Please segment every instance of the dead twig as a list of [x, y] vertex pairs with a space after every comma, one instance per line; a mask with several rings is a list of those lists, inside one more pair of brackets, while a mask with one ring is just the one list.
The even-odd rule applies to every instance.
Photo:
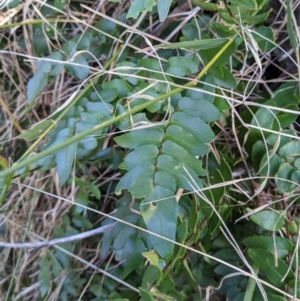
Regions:
[[48, 247], [54, 245], [83, 239], [92, 236], [102, 233], [113, 228], [116, 223], [110, 223], [110, 224], [85, 232], [71, 236], [67, 237], [60, 238], [48, 241], [40, 242], [17, 243], [12, 243], [0, 242], [0, 247], [9, 248], [16, 248], [20, 249], [29, 248], [37, 248]]

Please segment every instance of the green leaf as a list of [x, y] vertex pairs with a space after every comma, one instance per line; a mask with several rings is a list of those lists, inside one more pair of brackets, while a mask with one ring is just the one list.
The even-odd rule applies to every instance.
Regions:
[[178, 76], [182, 77], [188, 75], [195, 73], [198, 71], [198, 66], [195, 61], [188, 57], [183, 57], [179, 56], [181, 57], [172, 57], [168, 59], [168, 68], [166, 69], [166, 73], [170, 73], [171, 75]]
[[37, 165], [40, 166], [40, 170], [48, 170], [56, 166], [55, 160], [55, 156], [53, 155], [48, 155], [50, 156], [46, 156], [41, 159], [37, 161]]
[[73, 41], [69, 41], [65, 43], [64, 42], [62, 49], [62, 50], [64, 53], [69, 59], [74, 56], [77, 50], [77, 46], [75, 42]]
[[46, 256], [42, 258], [39, 263], [40, 268], [39, 275], [39, 281], [40, 291], [41, 297], [45, 297], [50, 289], [51, 283], [51, 270], [49, 267], [49, 262], [47, 256]]
[[148, 290], [141, 287], [140, 286], [139, 291], [141, 298], [141, 300], [146, 301], [155, 301], [154, 297], [152, 295]]
[[218, 109], [211, 103], [205, 100], [199, 99], [194, 99], [186, 97], [182, 97], [184, 98], [181, 98], [178, 104], [179, 108], [186, 113], [199, 118], [206, 122], [210, 122], [215, 121], [220, 119], [220, 113]]
[[108, 89], [97, 91], [97, 94], [95, 91], [95, 94], [91, 94], [90, 98], [91, 100], [96, 101], [100, 99], [101, 101], [109, 103], [113, 101], [117, 98], [118, 94], [119, 94], [118, 89], [114, 88], [109, 89], [108, 87]]
[[[97, 23], [95, 26], [97, 28], [106, 33], [108, 33], [112, 35], [115, 34], [117, 28], [117, 24], [114, 21], [106, 19], [107, 18], [101, 18]], [[114, 2], [116, 2], [115, 0]], [[81, 35], [80, 36], [81, 38]]]
[[167, 172], [161, 171], [159, 171], [155, 173], [154, 185], [159, 185], [164, 187], [168, 189], [173, 192], [177, 191], [176, 190], [176, 182], [173, 176]]
[[230, 248], [222, 248], [215, 252], [212, 256], [222, 260], [223, 261], [227, 262], [230, 261], [240, 261], [240, 255], [234, 249]]
[[138, 199], [146, 197], [152, 190], [153, 188], [153, 182], [152, 177], [140, 176], [142, 177], [138, 177], [135, 181], [134, 180], [130, 186], [130, 191], [133, 196], [134, 197]]
[[[190, 191], [194, 190], [193, 186], [197, 185], [199, 189], [200, 188], [202, 187], [202, 182], [201, 182], [196, 174], [193, 169], [183, 163], [172, 158], [171, 156], [167, 155], [160, 155], [157, 160], [157, 170], [166, 172], [173, 176], [176, 181], [177, 186]], [[183, 167], [185, 167], [187, 171], [188, 172], [185, 171]], [[191, 175], [192, 179], [189, 179]]]
[[79, 145], [77, 145], [86, 150], [92, 150], [96, 148], [98, 144], [96, 139], [92, 136], [86, 136], [86, 137], [79, 141]]
[[[141, 212], [148, 230], [155, 233], [167, 238], [171, 240], [175, 240], [176, 230], [176, 224], [178, 212], [178, 205], [176, 200], [172, 191], [164, 187], [159, 186], [155, 186], [152, 192], [141, 202], [140, 207]], [[172, 254], [174, 249], [174, 244], [152, 235], [150, 235], [153, 244], [156, 250], [160, 256], [164, 258]]]
[[[153, 283], [156, 282], [158, 285], [162, 277], [162, 273], [160, 268], [159, 268], [154, 265], [150, 265], [146, 270], [143, 276], [143, 278], [142, 287], [146, 289]], [[141, 289], [140, 287], [139, 289]]]
[[[54, 77], [58, 75], [63, 68], [64, 67], [63, 56], [60, 52], [56, 51], [53, 51], [47, 58], [55, 60], [59, 62], [52, 62], [51, 61], [52, 68], [50, 72], [49, 71], [49, 76]], [[63, 61], [61, 62], [58, 61]]]
[[[89, 201], [88, 194], [87, 195], [84, 191], [80, 190], [77, 195], [76, 198], [76, 202], [77, 204], [87, 206]], [[80, 206], [76, 206], [76, 205], [72, 208], [74, 208], [74, 214], [79, 214], [83, 212], [84, 210], [84, 208]]]
[[142, 255], [142, 254], [145, 250], [145, 246], [143, 241], [139, 238], [133, 235], [132, 235], [127, 241], [125, 245], [124, 251], [126, 255], [126, 265], [124, 270], [123, 271], [123, 278], [124, 278], [132, 271], [138, 268], [142, 263], [144, 259]]
[[186, 164], [192, 168], [198, 176], [200, 176], [206, 174], [206, 171], [201, 167], [202, 163], [201, 161], [197, 159], [183, 148], [179, 146], [171, 141], [165, 141], [162, 145], [162, 147], [161, 154], [165, 154], [169, 155], [174, 159], [182, 162]]
[[230, 37], [234, 35], [235, 33], [234, 28], [232, 26], [224, 24], [224, 22], [217, 22], [211, 21], [210, 24], [210, 28], [211, 28], [213, 32], [215, 32], [222, 37]]
[[113, 79], [113, 80], [106, 82], [103, 85], [102, 83], [102, 88], [103, 90], [110, 89], [117, 89], [118, 91], [119, 97], [123, 98], [124, 97], [128, 96], [128, 94], [132, 93], [132, 88], [125, 80], [121, 79]]
[[88, 183], [88, 188], [90, 191], [94, 196], [97, 200], [100, 200], [101, 196], [101, 192], [97, 185], [96, 185], [92, 183]]
[[209, 151], [208, 146], [200, 141], [193, 135], [188, 131], [177, 125], [169, 125], [166, 131], [166, 137], [165, 139], [173, 141], [173, 142], [187, 150], [193, 155], [196, 156], [202, 156], [208, 153]]
[[80, 215], [78, 215], [72, 218], [72, 222], [77, 228], [81, 228], [89, 230], [93, 228], [93, 226], [90, 221], [86, 218]]
[[[283, 287], [285, 285], [285, 281], [282, 281], [283, 277], [284, 277], [288, 270], [288, 265], [282, 260], [278, 258], [277, 260], [278, 264], [277, 268], [275, 265], [275, 259], [274, 255], [262, 249], [249, 249], [248, 248], [247, 253], [250, 257], [261, 270], [263, 270], [267, 278], [271, 283], [273, 285], [279, 288]], [[294, 279], [294, 275], [292, 274], [291, 269], [287, 275], [287, 279], [290, 280], [290, 279]]]
[[279, 151], [279, 155], [283, 157], [288, 160], [291, 158], [300, 156], [300, 142], [298, 141], [292, 141], [281, 147]]
[[30, 104], [31, 104], [36, 97], [44, 88], [47, 85], [48, 81], [48, 73], [40, 69], [38, 69], [38, 70], [34, 75], [29, 81], [27, 85], [27, 99]]
[[218, 67], [210, 68], [209, 72], [210, 72], [213, 77], [215, 84], [225, 88], [231, 89], [235, 88], [237, 84], [235, 78], [230, 71], [226, 68], [222, 66]]
[[[90, 68], [88, 63], [84, 57], [80, 55], [81, 56], [75, 56], [77, 57], [73, 60], [72, 61], [73, 64], [66, 62], [64, 66], [67, 72], [81, 80], [85, 79], [89, 74]], [[77, 65], [73, 65], [75, 64], [79, 64]]]
[[143, 254], [142, 254], [150, 263], [152, 265], [156, 267], [161, 270], [162, 270], [165, 265], [165, 262], [159, 258], [158, 254], [152, 251], [148, 251], [150, 252], [143, 252]]
[[[150, 123], [148, 119], [147, 118], [145, 113], [137, 113], [137, 114], [129, 116], [124, 117], [119, 121], [115, 123], [119, 130], [127, 130], [133, 127], [133, 125], [135, 125], [139, 123], [145, 124]], [[116, 116], [118, 116], [122, 114], [127, 111], [122, 105], [118, 104], [116, 108]]]
[[121, 194], [121, 193], [123, 189], [127, 189], [129, 191], [132, 184], [137, 178], [144, 176], [149, 178], [153, 175], [154, 169], [154, 165], [148, 162], [143, 162], [145, 163], [141, 163], [133, 168], [122, 177], [116, 188], [115, 192], [117, 195]]
[[[290, 280], [288, 284], [291, 290], [290, 293], [292, 295], [294, 295], [294, 293], [297, 297], [298, 299], [300, 296], [300, 283], [299, 279], [297, 282], [294, 280]], [[295, 290], [296, 290], [296, 294], [295, 294]]]
[[287, 25], [288, 35], [293, 49], [296, 50], [298, 48], [298, 44], [296, 39], [295, 36], [295, 32], [293, 28], [292, 10], [291, 7], [290, 0], [287, 0]]
[[215, 137], [214, 133], [210, 127], [203, 121], [199, 118], [198, 117], [194, 117], [183, 112], [175, 112], [171, 118], [172, 122], [173, 123], [182, 126], [183, 129], [189, 132], [195, 136], [197, 138], [204, 143], [210, 143]]
[[148, 144], [150, 145], [145, 145], [137, 148], [133, 151], [128, 154], [125, 159], [123, 163], [119, 166], [121, 169], [125, 169], [129, 170], [133, 168], [142, 162], [146, 162], [145, 161], [155, 164], [158, 153], [158, 148], [154, 145]]
[[163, 130], [157, 127], [153, 128], [149, 128], [137, 130], [134, 130], [127, 134], [125, 134], [115, 138], [116, 143], [125, 148], [137, 148], [144, 145], [152, 144], [158, 146], [160, 146], [164, 136], [164, 134]]
[[88, 112], [92, 113], [96, 113], [95, 112], [103, 114], [104, 116], [108, 116], [112, 115], [114, 108], [114, 106], [108, 103], [96, 102], [87, 102], [86, 104], [86, 108]]
[[[130, 237], [136, 233], [136, 231], [133, 227], [123, 226], [116, 236], [113, 245], [113, 250], [116, 251], [123, 250], [126, 244]], [[114, 232], [116, 232], [117, 228], [114, 228]]]
[[252, 34], [259, 47], [261, 50], [262, 51], [269, 51], [273, 49], [276, 45], [273, 44], [275, 43], [270, 43], [275, 41], [274, 31], [270, 27], [260, 26], [257, 30], [252, 32], [251, 34]]
[[42, 134], [54, 123], [54, 121], [50, 119], [46, 119], [41, 122], [38, 123], [29, 129], [25, 132], [20, 135], [19, 134], [19, 138], [22, 138], [29, 141], [37, 139]]
[[[251, 124], [257, 127], [259, 127], [259, 129], [251, 129], [251, 135], [255, 135], [260, 138], [261, 136], [261, 132], [263, 132], [265, 128], [266, 129], [272, 129], [273, 127], [273, 123], [278, 121], [274, 121], [276, 116], [274, 111], [271, 110], [264, 107], [262, 107], [255, 113], [255, 117], [252, 118]], [[264, 132], [264, 135], [267, 136], [270, 134], [268, 132]], [[273, 104], [269, 104], [275, 106], [274, 101]]]
[[[209, 73], [208, 73], [205, 78], [205, 82], [203, 83], [203, 87], [204, 91], [205, 91], [209, 92], [207, 93], [204, 92], [202, 97], [199, 98], [201, 98], [206, 101], [210, 102], [211, 103], [215, 103], [215, 100], [216, 98], [214, 94], [216, 94], [216, 86], [214, 82], [214, 80], [211, 74]], [[195, 98], [197, 99], [198, 97], [192, 97], [190, 98]], [[218, 92], [217, 94], [219, 94]]]
[[287, 239], [283, 237], [281, 237], [275, 236], [275, 243], [273, 237], [271, 237], [264, 235], [254, 235], [256, 236], [251, 236], [243, 239], [242, 242], [248, 248], [256, 248], [263, 249], [267, 251], [272, 254], [274, 253], [274, 245], [276, 246], [276, 250], [278, 257], [283, 259], [293, 250], [293, 246], [292, 242]]
[[[216, 205], [222, 204], [221, 203], [221, 202], [226, 192], [226, 188], [225, 186], [221, 186], [219, 187], [218, 187], [211, 189], [211, 192]], [[214, 177], [212, 181], [211, 182], [212, 186], [214, 184], [218, 184], [226, 182], [223, 176], [222, 171], [218, 169], [216, 169], [214, 173]]]
[[64, 10], [64, 9], [68, 4], [66, 0], [54, 0], [54, 4], [53, 2], [55, 8], [57, 8], [59, 10]]
[[249, 24], [253, 25], [258, 24], [264, 21], [268, 18], [269, 15], [272, 10], [271, 8], [270, 10], [264, 13], [258, 15], [252, 16], [247, 16], [243, 17], [243, 24]]
[[[57, 165], [56, 168], [57, 173], [59, 177], [59, 185], [62, 186], [67, 180], [69, 176], [77, 149], [77, 143], [74, 143], [58, 151], [57, 152], [55, 156], [55, 161]], [[70, 137], [70, 131], [69, 129], [65, 129], [66, 131], [62, 130], [62, 131], [58, 133], [56, 142], [55, 143], [63, 142], [64, 141], [69, 137]]]
[[[77, 122], [75, 126], [76, 130], [76, 134], [80, 133], [89, 129], [93, 128], [95, 125], [94, 123], [82, 122], [78, 121], [80, 122]], [[94, 135], [101, 135], [103, 133], [103, 129], [101, 129], [95, 132], [94, 131]], [[90, 116], [93, 114], [84, 113], [85, 115]]]
[[275, 212], [275, 211], [264, 210], [253, 214], [250, 217], [251, 220], [263, 228], [270, 231], [277, 231], [281, 229], [284, 225], [285, 221], [285, 214], [281, 214], [284, 212], [283, 211], [279, 211]]
[[227, 10], [224, 6], [224, 8], [219, 6], [218, 4], [206, 2], [200, 1], [202, 0], [196, 1], [194, 0], [195, 4], [199, 5], [203, 10], [208, 11], [214, 11], [223, 12], [227, 12]]
[[285, 162], [287, 163], [282, 163], [279, 168], [278, 171], [275, 176], [275, 180], [277, 187], [278, 191], [282, 193], [289, 192], [295, 189], [297, 185], [297, 183], [293, 183], [291, 182], [293, 173], [295, 170], [294, 166], [293, 166], [289, 163]]
[[134, 0], [131, 5], [126, 16], [126, 18], [134, 18], [134, 19], [138, 18], [139, 14], [145, 10], [152, 11], [154, 5], [156, 5], [156, 2], [153, 0]]
[[[118, 69], [119, 76], [124, 79], [128, 82], [133, 85], [137, 85], [137, 84], [139, 80], [137, 77], [132, 76], [132, 77], [127, 74], [133, 74], [137, 73], [137, 71], [136, 64], [134, 64], [133, 62], [125, 61], [124, 61], [119, 63], [116, 66]], [[126, 67], [127, 68], [122, 68], [122, 67]]]
[[272, 154], [271, 158], [269, 153], [269, 160], [266, 153], [263, 156], [257, 157], [262, 160], [261, 161], [259, 168], [259, 173], [263, 176], [273, 177], [277, 173], [279, 168], [284, 161], [282, 157], [281, 157], [276, 154]]
[[164, 22], [168, 15], [172, 1], [173, 0], [158, 0], [157, 8], [160, 22]]

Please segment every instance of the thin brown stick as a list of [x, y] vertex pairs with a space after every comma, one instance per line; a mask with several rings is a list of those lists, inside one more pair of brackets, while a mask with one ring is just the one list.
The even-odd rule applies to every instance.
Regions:
[[20, 249], [29, 248], [39, 248], [46, 247], [67, 242], [70, 242], [83, 239], [92, 236], [102, 233], [109, 230], [114, 227], [115, 223], [110, 223], [110, 224], [85, 232], [71, 236], [67, 237], [60, 238], [48, 241], [40, 242], [16, 243], [12, 243], [0, 242], [0, 247], [11, 248], [16, 248]]

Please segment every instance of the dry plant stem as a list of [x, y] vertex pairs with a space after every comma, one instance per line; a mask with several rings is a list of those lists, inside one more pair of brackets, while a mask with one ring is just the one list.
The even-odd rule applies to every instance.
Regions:
[[37, 248], [48, 247], [59, 244], [84, 239], [88, 237], [103, 233], [111, 229], [115, 226], [116, 222], [103, 226], [89, 231], [88, 231], [78, 234], [72, 236], [66, 237], [61, 238], [48, 241], [41, 242], [23, 243], [10, 243], [0, 242], [0, 247], [21, 249], [28, 248], [36, 249]]
[[0, 104], [4, 109], [7, 114], [12, 121], [15, 127], [19, 133], [22, 133], [23, 129], [22, 128], [18, 122], [13, 115], [6, 103], [0, 95]]

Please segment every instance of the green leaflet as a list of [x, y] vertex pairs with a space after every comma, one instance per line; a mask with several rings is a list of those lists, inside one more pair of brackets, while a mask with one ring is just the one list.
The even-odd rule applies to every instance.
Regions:
[[173, 0], [158, 0], [157, 8], [159, 16], [160, 22], [163, 22], [167, 18], [170, 8], [172, 1]]
[[29, 81], [27, 85], [27, 98], [29, 103], [33, 103], [32, 102], [39, 93], [44, 89], [48, 82], [48, 74], [42, 70], [38, 70], [35, 74]]
[[211, 103], [205, 100], [201, 99], [195, 99], [186, 97], [182, 97], [178, 104], [179, 108], [188, 114], [189, 114], [193, 116], [201, 118], [202, 120], [206, 122], [210, 122], [218, 120], [220, 117], [220, 113], [218, 109]]
[[[57, 167], [57, 171], [59, 178], [59, 182], [60, 186], [64, 184], [68, 178], [69, 175], [71, 170], [74, 158], [77, 148], [77, 143], [69, 146], [58, 151], [55, 156], [55, 160]], [[54, 143], [57, 144], [62, 142], [71, 137], [71, 130], [70, 128], [66, 128], [62, 130], [57, 134], [56, 139]]]
[[293, 279], [294, 277], [293, 273], [290, 269], [288, 273], [287, 272], [289, 268], [287, 264], [281, 259], [278, 259], [278, 264], [279, 265], [275, 266], [274, 261], [274, 255], [262, 249], [256, 249], [252, 248], [247, 250], [247, 252], [249, 256], [255, 263], [265, 274], [268, 280], [273, 284], [280, 288], [284, 286], [286, 282], [282, 281], [283, 277], [287, 274], [287, 279]]
[[166, 69], [166, 73], [169, 73], [176, 76], [183, 76], [181, 77], [195, 73], [198, 71], [198, 64], [190, 58], [188, 57], [184, 57], [178, 56], [180, 57], [172, 57], [168, 59], [168, 68]]
[[161, 154], [166, 154], [170, 156], [176, 160], [181, 161], [188, 165], [189, 167], [193, 169], [198, 176], [202, 176], [206, 174], [206, 171], [201, 168], [201, 161], [200, 161], [183, 148], [175, 143], [171, 141], [165, 141], [162, 145], [162, 149]]
[[[196, 183], [196, 184], [200, 189], [202, 186], [201, 182], [198, 178], [197, 175], [193, 169], [186, 165], [183, 162], [176, 160], [172, 157], [168, 155], [160, 155], [157, 160], [157, 168], [159, 171], [163, 171], [169, 173], [175, 179], [177, 186], [178, 187], [183, 188], [191, 191], [195, 189], [192, 187], [196, 185], [193, 182], [191, 187], [190, 181], [191, 183], [192, 181], [189, 177], [190, 174]], [[187, 171], [186, 173], [185, 169], [182, 167], [185, 167]], [[207, 174], [202, 174], [202, 176], [206, 175]]]
[[131, 5], [126, 16], [126, 18], [134, 18], [134, 19], [138, 18], [139, 14], [145, 10], [152, 11], [153, 6], [155, 5], [155, 1], [151, 0], [134, 0]]
[[46, 256], [42, 258], [39, 262], [40, 268], [39, 275], [40, 293], [42, 297], [46, 296], [46, 295], [51, 287], [51, 274], [50, 263], [48, 259], [48, 258], [47, 254]]
[[120, 168], [129, 170], [133, 168], [139, 164], [139, 162], [147, 161], [153, 164], [155, 164], [156, 158], [158, 154], [158, 149], [155, 145], [149, 144], [150, 145], [145, 145], [137, 148], [133, 151], [127, 155], [123, 163], [119, 166]]
[[139, 147], [145, 145], [152, 144], [158, 146], [161, 144], [164, 134], [163, 130], [159, 128], [155, 127], [151, 128], [149, 128], [138, 130], [134, 130], [129, 133], [115, 138], [115, 141], [121, 146], [125, 148], [131, 148], [131, 149]]
[[180, 126], [192, 134], [198, 139], [204, 143], [209, 143], [213, 140], [215, 136], [212, 130], [211, 129], [204, 121], [197, 117], [194, 117], [186, 113], [182, 112], [175, 112], [171, 118], [171, 122]]
[[[151, 192], [148, 197], [143, 200], [140, 206], [140, 210], [142, 214], [148, 230], [167, 238], [175, 241], [176, 227], [176, 223], [178, 211], [178, 205], [173, 193], [173, 192], [164, 187], [160, 186], [155, 186]], [[159, 255], [164, 258], [172, 254], [174, 247], [172, 243], [164, 240], [155, 236], [151, 235], [151, 239], [154, 246]]]
[[255, 235], [256, 236], [251, 236], [243, 239], [243, 244], [249, 248], [257, 248], [264, 249], [270, 253], [274, 253], [274, 239], [275, 237], [275, 242], [276, 250], [278, 257], [283, 259], [287, 256], [289, 252], [292, 252], [293, 248], [293, 244], [287, 238], [281, 237], [276, 236], [274, 237]]
[[79, 79], [83, 80], [84, 79], [88, 76], [90, 69], [88, 63], [84, 57], [82, 56], [77, 56], [73, 61], [72, 59], [72, 64], [70, 63], [66, 63], [64, 66], [67, 72]]
[[189, 151], [192, 155], [197, 156], [202, 156], [206, 154], [209, 150], [206, 144], [200, 143], [199, 144], [199, 140], [195, 139], [195, 136], [190, 133], [189, 131], [185, 130], [181, 127], [178, 125], [170, 125], [167, 129], [165, 138], [169, 140], [174, 142], [185, 149], [189, 149]]
[[229, 68], [221, 66], [219, 67], [211, 68], [209, 71], [213, 78], [213, 80], [215, 83], [215, 84], [225, 88], [231, 89], [235, 88], [237, 84], [235, 78], [232, 74], [228, 69]]
[[145, 176], [143, 177], [148, 177], [150, 178], [154, 171], [154, 165], [149, 162], [144, 162], [132, 168], [129, 172], [124, 175], [118, 184], [115, 191], [117, 195], [121, 194], [121, 193], [123, 189], [127, 189], [129, 192], [133, 182], [140, 177]]
[[285, 214], [281, 211], [278, 212], [265, 210], [266, 211], [262, 211], [252, 214], [250, 217], [251, 220], [263, 228], [270, 231], [277, 231], [281, 229], [284, 226], [285, 222]]

